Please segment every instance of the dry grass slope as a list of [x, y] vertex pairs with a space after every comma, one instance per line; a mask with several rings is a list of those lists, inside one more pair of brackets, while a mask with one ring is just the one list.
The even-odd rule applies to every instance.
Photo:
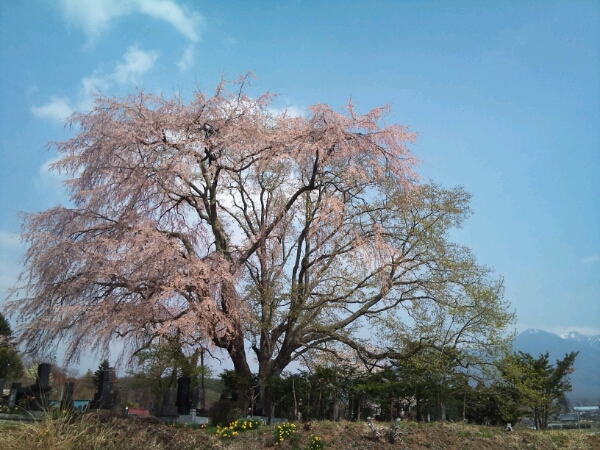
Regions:
[[30, 423], [0, 424], [0, 450], [28, 450], [32, 449], [57, 450], [100, 450], [186, 450], [219, 449], [242, 450], [265, 449], [304, 450], [309, 448], [310, 438], [317, 434], [325, 444], [325, 449], [367, 449], [372, 450], [395, 449], [443, 449], [447, 450], [478, 449], [496, 450], [507, 449], [534, 449], [538, 450], [571, 449], [600, 449], [600, 434], [577, 430], [544, 432], [538, 432], [527, 429], [517, 429], [511, 434], [498, 428], [446, 423], [425, 424], [407, 423], [402, 425], [394, 442], [389, 441], [389, 424], [376, 424], [380, 437], [375, 436], [365, 423], [355, 422], [314, 422], [308, 432], [301, 429], [283, 442], [275, 446], [272, 427], [262, 427], [258, 429], [240, 433], [233, 438], [221, 439], [214, 435], [214, 430], [195, 430], [168, 426], [154, 419], [144, 419], [89, 414], [81, 417], [63, 417]]

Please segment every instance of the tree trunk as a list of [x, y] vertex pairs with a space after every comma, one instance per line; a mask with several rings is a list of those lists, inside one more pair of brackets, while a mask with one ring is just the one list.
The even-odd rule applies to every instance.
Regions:
[[296, 394], [295, 387], [294, 379], [292, 379], [292, 389], [293, 393], [294, 409], [294, 420], [298, 420], [298, 411]]
[[205, 413], [206, 409], [206, 400], [205, 379], [205, 375], [204, 354], [204, 348], [202, 348], [200, 356], [201, 356], [201, 371], [202, 369], [201, 378], [201, 387], [202, 393], [201, 408], [204, 413]]
[[245, 351], [244, 344], [244, 340], [241, 332], [233, 337], [229, 343], [227, 350], [234, 366], [234, 369], [236, 373], [246, 379], [251, 380], [252, 376], [252, 373], [248, 364]]

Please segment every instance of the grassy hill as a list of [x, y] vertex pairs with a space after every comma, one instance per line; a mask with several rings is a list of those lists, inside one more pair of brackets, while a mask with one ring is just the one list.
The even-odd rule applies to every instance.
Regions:
[[106, 415], [86, 415], [76, 420], [63, 418], [32, 423], [0, 424], [0, 449], [7, 450], [54, 449], [58, 450], [93, 449], [127, 450], [167, 449], [171, 450], [212, 449], [250, 450], [255, 449], [309, 449], [311, 436], [319, 436], [326, 449], [367, 449], [372, 450], [395, 449], [486, 449], [490, 450], [513, 449], [600, 449], [600, 434], [595, 430], [580, 430], [539, 432], [524, 428], [508, 432], [500, 428], [450, 423], [402, 423], [394, 443], [389, 440], [390, 424], [377, 424], [379, 437], [372, 432], [364, 422], [312, 422], [309, 431], [300, 426], [298, 431], [276, 446], [272, 426], [264, 426], [254, 430], [241, 432], [232, 438], [224, 439], [215, 436], [216, 429], [196, 429], [168, 426], [152, 418], [144, 419]]

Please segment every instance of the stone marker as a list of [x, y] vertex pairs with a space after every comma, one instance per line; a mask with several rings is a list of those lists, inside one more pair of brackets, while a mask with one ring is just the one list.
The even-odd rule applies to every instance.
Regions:
[[111, 375], [109, 370], [103, 370], [99, 372], [99, 381], [98, 392], [94, 396], [94, 407], [102, 409], [109, 409], [112, 405], [112, 398], [110, 390]]
[[175, 417], [177, 413], [176, 402], [176, 390], [173, 388], [168, 388], [166, 394], [165, 392], [165, 397], [161, 413], [161, 416], [166, 417]]
[[19, 399], [19, 393], [21, 389], [21, 383], [19, 383], [13, 382], [10, 389], [8, 402], [9, 404], [9, 408], [11, 411], [14, 410], [15, 406], [16, 406]]
[[14, 389], [14, 385], [20, 383], [13, 383], [13, 387], [10, 391], [9, 396], [9, 408], [11, 411], [15, 408], [17, 400], [18, 389]]
[[74, 383], [70, 382], [65, 384], [64, 390], [63, 392], [63, 396], [61, 400], [61, 409], [64, 410], [73, 410], [73, 397]]
[[38, 364], [38, 376], [36, 380], [36, 385], [42, 388], [49, 387], [50, 383], [51, 364], [46, 363]]
[[51, 364], [46, 363], [38, 364], [38, 372], [35, 384], [30, 386], [29, 390], [35, 399], [34, 403], [30, 405], [31, 409], [39, 411], [48, 409], [48, 394], [51, 390], [50, 383]]
[[112, 393], [111, 402], [111, 408], [116, 411], [120, 411], [121, 409], [121, 393], [122, 395], [121, 389], [114, 389]]
[[191, 406], [191, 378], [187, 377], [178, 377], [177, 400], [177, 409], [180, 415], [189, 415], [190, 410]]

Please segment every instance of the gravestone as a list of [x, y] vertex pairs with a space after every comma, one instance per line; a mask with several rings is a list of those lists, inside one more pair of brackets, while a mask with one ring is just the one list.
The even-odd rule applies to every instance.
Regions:
[[177, 400], [177, 409], [180, 415], [189, 415], [190, 410], [191, 406], [191, 378], [187, 377], [178, 377]]
[[61, 400], [61, 409], [64, 410], [69, 410], [69, 411], [73, 410], [73, 397], [74, 383], [70, 382], [65, 384], [64, 390], [63, 392], [63, 396]]
[[100, 409], [109, 409], [112, 405], [112, 398], [110, 390], [111, 375], [109, 370], [103, 370], [99, 372], [99, 381], [98, 392], [94, 396], [94, 407]]
[[176, 398], [176, 390], [173, 388], [168, 388], [166, 394], [165, 392], [165, 397], [161, 413], [161, 416], [166, 417], [174, 417], [177, 415]]
[[13, 411], [17, 403], [18, 392], [19, 392], [21, 385], [20, 383], [12, 383], [11, 389], [10, 390], [8, 404], [9, 402], [9, 408], [12, 412]]
[[36, 380], [36, 385], [40, 386], [41, 388], [45, 388], [49, 386], [50, 380], [51, 364], [46, 363], [38, 364], [38, 376]]
[[46, 363], [38, 364], [38, 374], [35, 384], [30, 386], [29, 389], [35, 400], [30, 406], [32, 410], [36, 410], [39, 411], [48, 409], [48, 394], [51, 390], [50, 383], [51, 364]]
[[4, 379], [0, 379], [0, 400], [2, 399], [4, 387], [5, 381]]
[[112, 393], [111, 402], [111, 406], [113, 410], [120, 410], [121, 408], [121, 390], [119, 389], [114, 389]]

